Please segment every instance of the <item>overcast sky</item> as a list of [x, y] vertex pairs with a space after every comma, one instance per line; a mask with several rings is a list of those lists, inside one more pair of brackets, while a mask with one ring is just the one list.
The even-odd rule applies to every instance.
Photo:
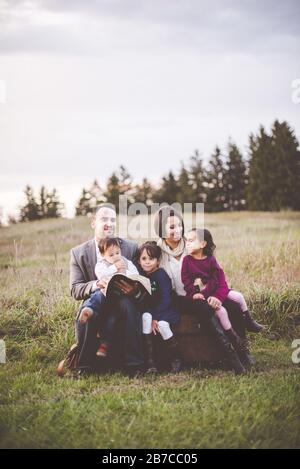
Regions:
[[144, 176], [156, 181], [171, 168], [175, 170], [198, 148], [206, 161], [217, 143], [223, 150], [230, 136], [245, 152], [249, 133], [257, 131], [260, 123], [269, 129], [275, 118], [288, 120], [300, 138], [300, 105], [292, 102], [292, 81], [300, 77], [300, 1], [182, 0], [71, 0], [36, 1], [0, 0], [0, 205], [6, 213], [13, 213], [23, 201], [22, 192], [27, 182], [37, 188], [44, 184], [49, 188], [56, 187], [70, 214], [83, 186], [88, 186], [96, 177], [102, 186], [107, 178], [120, 164], [125, 164], [137, 182]]

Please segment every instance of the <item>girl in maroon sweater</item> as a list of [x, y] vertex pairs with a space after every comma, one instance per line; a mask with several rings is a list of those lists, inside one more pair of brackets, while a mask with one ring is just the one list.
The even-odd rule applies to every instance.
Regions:
[[207, 230], [193, 229], [187, 233], [187, 241], [186, 243], [188, 254], [183, 260], [181, 273], [184, 286], [187, 296], [193, 299], [197, 299], [206, 300], [215, 310], [216, 314], [219, 319], [221, 324], [233, 343], [239, 342], [239, 338], [233, 329], [226, 310], [222, 304], [227, 298], [239, 304], [244, 318], [247, 330], [254, 332], [260, 332], [264, 327], [255, 321], [248, 310], [246, 302], [242, 293], [229, 288], [223, 270], [213, 255], [215, 247], [211, 233]]

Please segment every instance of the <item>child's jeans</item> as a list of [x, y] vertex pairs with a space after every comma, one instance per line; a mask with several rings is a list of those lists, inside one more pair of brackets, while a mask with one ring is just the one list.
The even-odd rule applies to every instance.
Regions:
[[105, 300], [105, 297], [101, 290], [96, 290], [88, 299], [84, 301], [80, 310], [80, 311], [85, 307], [91, 308], [93, 311], [94, 315], [99, 316], [100, 312], [102, 313], [103, 308], [103, 304]]
[[[216, 314], [224, 330], [226, 331], [232, 328], [232, 326], [228, 316], [227, 310], [222, 306], [220, 308], [216, 309]], [[240, 308], [241, 308], [241, 312], [244, 312], [248, 310], [244, 297], [241, 293], [233, 290], [230, 290], [230, 291], [227, 298], [239, 304]]]
[[[113, 332], [117, 317], [113, 309], [113, 301], [107, 301], [101, 290], [96, 290], [84, 303], [81, 307], [87, 307], [93, 309], [93, 316], [97, 318], [101, 317], [105, 319], [101, 329], [101, 342], [109, 344], [112, 339]], [[102, 304], [101, 309], [99, 308]]]
[[116, 307], [114, 306], [113, 301], [108, 301], [105, 303], [104, 308], [105, 320], [100, 339], [101, 339], [101, 343], [106, 343], [104, 344], [110, 345], [112, 341], [113, 337], [114, 330], [117, 319], [117, 313], [115, 309]]

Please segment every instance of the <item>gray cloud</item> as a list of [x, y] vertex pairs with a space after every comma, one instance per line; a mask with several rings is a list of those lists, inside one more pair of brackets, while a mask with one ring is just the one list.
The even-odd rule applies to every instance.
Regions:
[[223, 147], [230, 135], [245, 151], [250, 131], [255, 132], [261, 122], [268, 129], [275, 118], [286, 119], [294, 126], [299, 122], [299, 106], [291, 101], [291, 81], [299, 77], [300, 35], [300, 1], [295, 1], [171, 0], [109, 0], [103, 1], [63, 0], [40, 1], [0, 0], [0, 79], [7, 81], [7, 104], [1, 105], [0, 120], [1, 135], [0, 144], [1, 173], [0, 206], [13, 207], [20, 203], [17, 199], [26, 183], [63, 186], [72, 194], [74, 204], [81, 187], [97, 177], [102, 183], [119, 164], [125, 163], [136, 179], [146, 175], [155, 181], [170, 168], [178, 169], [180, 160], [188, 157], [198, 147], [206, 160], [216, 143]]
[[[218, 0], [203, 1], [193, 0], [174, 0], [170, 2], [158, 0], [91, 0], [87, 2], [82, 0], [64, 1], [60, 0], [28, 2], [17, 0], [2, 3], [0, 42], [1, 53], [24, 52], [53, 52], [65, 54], [87, 54], [95, 55], [115, 50], [120, 51], [142, 48], [146, 51], [157, 45], [164, 47], [194, 47], [200, 52], [273, 53], [274, 49], [278, 52], [293, 54], [299, 52], [300, 36], [300, 3], [296, 0], [281, 2], [270, 0], [263, 2], [256, 1]], [[55, 14], [62, 19], [61, 24], [40, 24], [32, 21], [32, 16], [39, 12]], [[132, 32], [132, 23], [137, 29], [140, 24], [140, 34], [137, 38]], [[108, 37], [101, 41], [101, 30], [104, 26]], [[68, 18], [78, 22], [73, 28]], [[80, 28], [84, 28], [85, 35], [77, 34]], [[87, 26], [92, 20], [94, 28]]]

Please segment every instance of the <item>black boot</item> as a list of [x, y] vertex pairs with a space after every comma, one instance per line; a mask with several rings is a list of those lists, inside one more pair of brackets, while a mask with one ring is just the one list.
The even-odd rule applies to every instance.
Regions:
[[258, 333], [262, 331], [265, 327], [264, 325], [260, 324], [256, 321], [255, 321], [251, 315], [251, 314], [248, 310], [244, 312], [243, 311], [243, 316], [245, 323], [246, 329], [250, 332]]
[[236, 374], [245, 374], [246, 370], [241, 362], [239, 357], [232, 347], [230, 342], [227, 337], [218, 320], [215, 316], [213, 312], [206, 316], [206, 323], [210, 330], [223, 352], [225, 357]]
[[153, 349], [152, 334], [143, 334], [144, 347], [145, 365], [145, 369], [146, 373], [156, 373], [157, 369], [154, 362], [153, 355]]
[[178, 343], [173, 334], [173, 336], [172, 337], [164, 341], [169, 352], [170, 357], [171, 371], [173, 373], [178, 373], [181, 371], [182, 365], [180, 357], [180, 356]]
[[255, 364], [255, 360], [254, 359], [251, 355], [248, 346], [247, 339], [243, 339], [235, 332], [233, 328], [232, 328], [226, 331], [225, 332], [231, 343], [233, 347], [237, 353], [243, 365], [248, 369], [249, 369]]

